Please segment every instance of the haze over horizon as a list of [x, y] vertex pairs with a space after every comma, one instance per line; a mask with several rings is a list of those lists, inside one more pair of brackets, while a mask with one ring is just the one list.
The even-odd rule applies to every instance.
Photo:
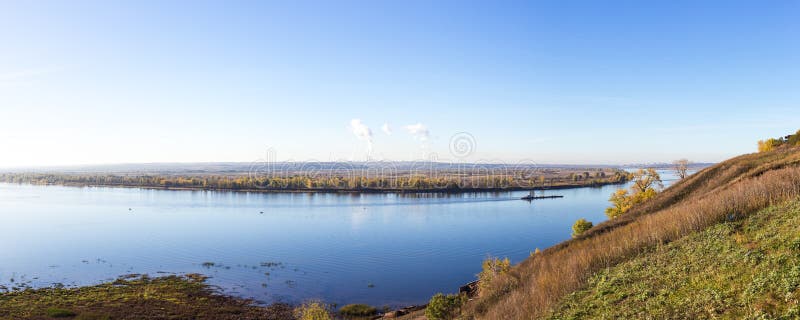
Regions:
[[[259, 172], [265, 172], [266, 163], [259, 161], [249, 162], [166, 162], [132, 163], [85, 164], [63, 165], [23, 166], [0, 167], [5, 172], [39, 172], [48, 171], [71, 172], [104, 172], [111, 173], [134, 172], [206, 172], [217, 173], [222, 171], [229, 172], [248, 172], [253, 169]], [[483, 165], [487, 168], [565, 168], [628, 168], [643, 165], [651, 165], [658, 168], [671, 167], [675, 164], [668, 162], [628, 163], [616, 164], [594, 163], [576, 163], [572, 164], [558, 163], [537, 163], [523, 160], [518, 162], [455, 162], [435, 161], [436, 168], [456, 167], [467, 168], [479, 168]], [[430, 164], [430, 160], [408, 161], [374, 160], [359, 161], [279, 161], [275, 163], [275, 170], [285, 170], [289, 168], [299, 169], [308, 164], [313, 164], [312, 170], [339, 169], [346, 168], [339, 165], [346, 163], [356, 169], [362, 168], [391, 166], [399, 170], [407, 170], [413, 167], [418, 168], [422, 165]], [[689, 162], [690, 167], [704, 167], [714, 163], [702, 162]], [[432, 167], [423, 167], [427, 169]]]
[[[667, 162], [684, 157], [696, 162], [717, 162], [736, 155], [756, 151], [756, 140], [793, 133], [800, 127], [800, 67], [797, 54], [800, 50], [800, 2], [704, 1], [638, 2], [483, 2], [467, 6], [457, 1], [347, 2], [161, 2], [43, 1], [0, 3], [0, 151], [0, 168], [126, 163], [185, 162], [251, 162], [270, 157], [276, 161], [413, 160], [572, 164], [617, 164]], [[468, 152], [454, 150], [454, 138], [467, 137]]]

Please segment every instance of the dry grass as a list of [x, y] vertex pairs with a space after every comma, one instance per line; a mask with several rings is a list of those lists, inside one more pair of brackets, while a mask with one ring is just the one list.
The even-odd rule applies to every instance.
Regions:
[[768, 207], [739, 220], [720, 223], [667, 244], [658, 246], [647, 252], [609, 268], [604, 268], [589, 278], [586, 287], [566, 295], [551, 314], [545, 316], [551, 320], [584, 319], [800, 319], [800, 231], [800, 197], [782, 204]]
[[770, 152], [740, 156], [704, 170], [674, 185], [653, 199], [634, 208], [620, 218], [599, 225], [577, 238], [560, 244], [530, 258], [514, 268], [507, 276], [519, 284], [510, 291], [498, 290], [501, 294], [481, 297], [467, 305], [465, 317], [491, 319], [529, 319], [545, 315], [566, 294], [584, 287], [587, 278], [600, 269], [612, 266], [652, 246], [669, 242], [727, 219], [737, 219], [765, 207], [800, 196], [800, 168], [796, 167], [800, 160], [800, 149], [781, 148]]

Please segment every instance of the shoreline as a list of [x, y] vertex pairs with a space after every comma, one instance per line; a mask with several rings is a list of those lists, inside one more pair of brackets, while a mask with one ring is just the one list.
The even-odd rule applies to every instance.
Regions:
[[[54, 313], [89, 319], [136, 319], [143, 314], [147, 318], [154, 317], [158, 318], [167, 314], [173, 317], [185, 317], [203, 315], [198, 319], [269, 319], [273, 320], [294, 319], [293, 311], [303, 303], [266, 302], [229, 293], [207, 282], [209, 275], [192, 273], [155, 276], [144, 274], [126, 274], [99, 283], [75, 286], [60, 286], [5, 288], [0, 288], [0, 320], [7, 316], [26, 318], [56, 317]], [[355, 316], [346, 314], [340, 308], [351, 304], [339, 305], [317, 300], [308, 300], [320, 302], [331, 313], [343, 319], [383, 319], [410, 316], [424, 312], [428, 303], [379, 307], [357, 303], [352, 304], [372, 307], [375, 313], [369, 315]], [[465, 292], [462, 285], [458, 292], [470, 295], [472, 292]], [[478, 281], [473, 281], [465, 286], [472, 285]], [[149, 292], [143, 295], [143, 291]]]
[[432, 194], [436, 193], [443, 194], [453, 194], [499, 192], [526, 191], [560, 190], [569, 189], [599, 187], [611, 185], [623, 185], [628, 182], [626, 179], [622, 181], [612, 181], [596, 182], [581, 184], [568, 184], [548, 186], [521, 187], [473, 188], [452, 188], [406, 189], [394, 188], [390, 189], [372, 188], [344, 189], [268, 189], [270, 188], [258, 189], [211, 188], [205, 187], [187, 187], [151, 186], [124, 184], [99, 184], [77, 183], [40, 183], [0, 181], [0, 183], [39, 186], [91, 187], [120, 188], [155, 190], [190, 191], [242, 192], [247, 193], [292, 193], [329, 194], [333, 193], [348, 194]]
[[238, 297], [221, 292], [206, 282], [208, 276], [197, 274], [189, 274], [151, 277], [145, 274], [120, 275], [116, 280], [104, 282], [94, 285], [71, 287], [57, 287], [27, 288], [22, 290], [0, 291], [0, 319], [32, 319], [59, 318], [102, 319], [152, 319], [175, 318], [213, 319], [261, 319], [286, 320], [293, 319], [293, 306], [285, 303], [257, 304], [255, 300]]

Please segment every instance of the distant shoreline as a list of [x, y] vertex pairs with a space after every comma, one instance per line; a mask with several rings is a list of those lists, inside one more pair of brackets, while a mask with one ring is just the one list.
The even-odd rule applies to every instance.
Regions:
[[133, 188], [153, 190], [194, 191], [209, 191], [232, 192], [259, 193], [316, 193], [365, 194], [403, 194], [426, 193], [458, 194], [467, 193], [496, 192], [526, 191], [557, 190], [591, 187], [601, 187], [609, 185], [622, 185], [628, 181], [607, 181], [587, 183], [564, 184], [549, 186], [519, 187], [473, 188], [437, 188], [415, 189], [387, 188], [369, 188], [347, 189], [318, 188], [312, 189], [295, 189], [283, 188], [279, 189], [265, 188], [249, 188], [245, 189], [175, 186], [152, 186], [125, 184], [105, 184], [83, 183], [41, 183], [0, 181], [0, 183], [32, 185], [37, 186], [93, 187], [124, 188]]

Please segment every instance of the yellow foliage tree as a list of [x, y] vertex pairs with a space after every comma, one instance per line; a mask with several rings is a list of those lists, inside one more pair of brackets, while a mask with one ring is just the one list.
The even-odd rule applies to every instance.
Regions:
[[632, 203], [627, 190], [623, 189], [619, 189], [614, 193], [612, 194], [609, 200], [612, 204], [612, 206], [605, 209], [605, 213], [609, 219], [613, 219], [617, 217], [630, 209]]
[[765, 152], [770, 151], [775, 149], [775, 147], [779, 146], [782, 144], [780, 140], [773, 138], [769, 138], [771, 139], [763, 140], [759, 140], [758, 143], [758, 151], [761, 152]]
[[581, 218], [576, 221], [572, 227], [572, 237], [574, 238], [593, 227], [593, 226], [592, 222], [585, 220], [587, 219]]
[[646, 169], [639, 169], [633, 173], [633, 189], [634, 193], [641, 193], [646, 191], [650, 189], [658, 188], [662, 188], [663, 184], [659, 174], [656, 170], [652, 168]]
[[491, 288], [493, 283], [500, 276], [509, 272], [511, 266], [508, 258], [501, 259], [490, 257], [483, 261], [482, 266], [482, 271], [478, 275], [479, 280], [478, 285], [478, 294], [482, 295], [483, 294], [488, 293], [487, 289]]
[[663, 188], [663, 184], [660, 176], [655, 169], [650, 168], [638, 170], [632, 174], [633, 178], [633, 184], [631, 187], [631, 193], [624, 189], [618, 190], [608, 199], [613, 205], [605, 210], [606, 215], [611, 219], [615, 218], [628, 211], [634, 205], [645, 201], [655, 196], [659, 189]]

